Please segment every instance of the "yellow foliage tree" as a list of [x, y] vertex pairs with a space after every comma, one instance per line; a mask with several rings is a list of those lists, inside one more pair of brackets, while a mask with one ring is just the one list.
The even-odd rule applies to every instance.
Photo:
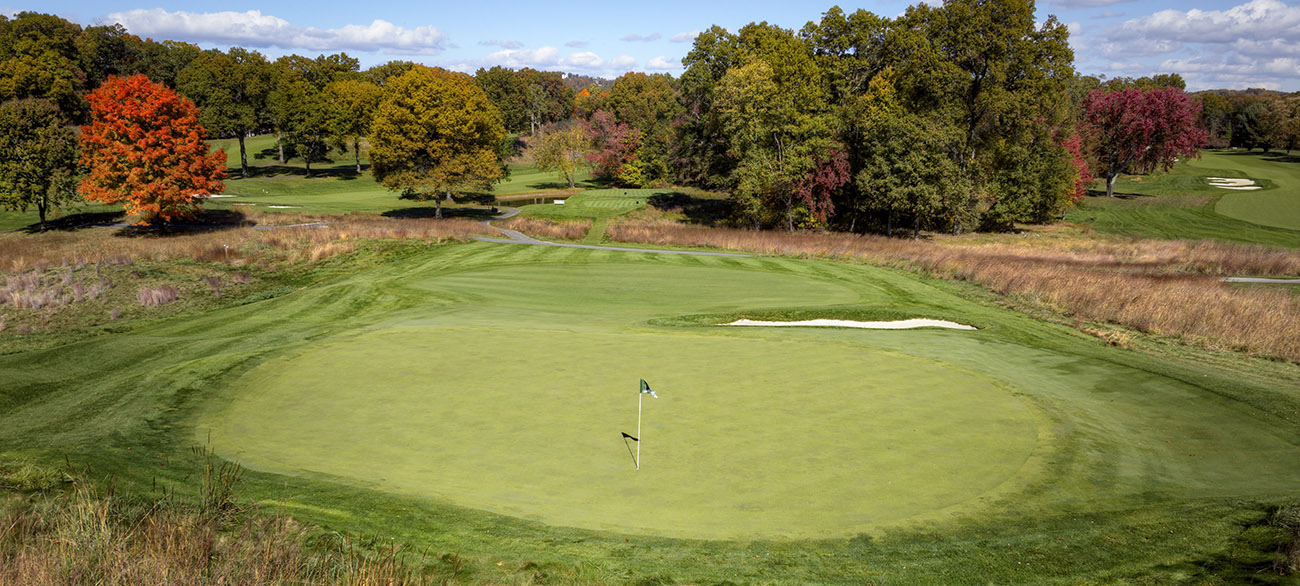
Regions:
[[437, 202], [436, 217], [442, 218], [442, 194], [449, 198], [453, 189], [478, 188], [487, 189], [505, 174], [500, 159], [505, 133], [499, 113], [472, 78], [463, 74], [418, 65], [387, 84], [371, 127], [371, 172], [382, 185], [405, 196], [424, 198], [434, 197]]

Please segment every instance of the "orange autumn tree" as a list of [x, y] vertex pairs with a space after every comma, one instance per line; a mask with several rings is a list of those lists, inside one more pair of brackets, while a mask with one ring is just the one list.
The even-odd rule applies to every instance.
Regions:
[[195, 104], [162, 85], [138, 74], [127, 78], [111, 77], [87, 97], [91, 110], [91, 124], [82, 127], [81, 142], [82, 153], [81, 164], [89, 169], [89, 175], [81, 182], [80, 189], [86, 200], [108, 203], [124, 203], [124, 210], [144, 223], [168, 222], [189, 216], [202, 204], [198, 196], [220, 193], [224, 188], [226, 156], [223, 150], [209, 152], [205, 129], [198, 123], [199, 111]]

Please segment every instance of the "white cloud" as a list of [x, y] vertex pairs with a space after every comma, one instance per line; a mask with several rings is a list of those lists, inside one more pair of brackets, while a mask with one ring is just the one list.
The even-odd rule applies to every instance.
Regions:
[[511, 40], [503, 40], [491, 39], [493, 40], [481, 41], [477, 44], [487, 46], [497, 46], [506, 49], [519, 49], [525, 46], [523, 42]]
[[565, 47], [578, 48], [584, 48], [588, 46], [590, 42], [586, 41], [572, 40], [565, 43]]
[[1230, 43], [1243, 38], [1285, 38], [1289, 40], [1300, 40], [1300, 7], [1289, 6], [1279, 0], [1253, 0], [1226, 10], [1208, 11], [1193, 9], [1187, 11], [1165, 10], [1125, 22], [1112, 32], [1111, 37], [1130, 38], [1145, 37], [1204, 43]]
[[[1293, 89], [1300, 85], [1300, 6], [1290, 6], [1279, 0], [1251, 0], [1222, 10], [1164, 10], [1128, 20], [1107, 29], [1094, 44], [1102, 55], [1126, 61], [1123, 67], [1112, 67], [1111, 71], [1136, 76], [1175, 71], [1186, 79], [1189, 89], [1261, 87], [1289, 87]], [[1163, 60], [1142, 58], [1163, 55]]]
[[170, 12], [164, 9], [136, 9], [109, 14], [108, 18], [121, 24], [130, 32], [137, 36], [262, 48], [271, 47], [325, 51], [351, 50], [368, 52], [381, 51], [392, 54], [412, 55], [419, 54], [429, 55], [441, 53], [446, 47], [446, 36], [438, 28], [427, 25], [409, 29], [383, 20], [376, 20], [368, 25], [350, 25], [334, 29], [295, 26], [282, 18], [263, 14], [259, 11], [194, 13], [183, 11]]
[[663, 37], [660, 33], [656, 32], [644, 36], [636, 33], [630, 33], [620, 38], [621, 41], [630, 42], [650, 42], [658, 40]]
[[602, 67], [606, 62], [595, 53], [591, 52], [579, 52], [570, 55], [564, 59], [564, 64], [573, 67], [581, 69], [596, 69]]
[[696, 30], [678, 33], [672, 36], [669, 40], [675, 43], [684, 43], [693, 41], [695, 37], [699, 35], [702, 31]]
[[1122, 17], [1127, 14], [1123, 12], [1118, 12], [1111, 10], [1106, 10], [1090, 18], [1097, 19], [1106, 19]]
[[499, 65], [511, 68], [518, 68], [527, 67], [540, 69], [555, 66], [560, 62], [558, 49], [548, 46], [535, 49], [506, 49], [492, 53], [482, 60], [489, 65]]
[[654, 70], [680, 70], [682, 67], [680, 61], [674, 61], [662, 56], [658, 56], [649, 60], [647, 64], [647, 69]]
[[635, 67], [637, 63], [635, 59], [631, 56], [623, 55], [614, 58], [610, 60], [609, 65], [611, 69], [616, 71], [625, 72]]

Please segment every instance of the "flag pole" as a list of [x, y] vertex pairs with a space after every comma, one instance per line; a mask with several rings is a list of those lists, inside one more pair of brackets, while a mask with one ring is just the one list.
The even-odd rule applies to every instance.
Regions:
[[638, 422], [637, 433], [638, 441], [636, 442], [637, 446], [636, 468], [639, 472], [640, 451], [641, 443], [640, 439], [642, 436], [641, 426], [643, 393], [638, 390]]

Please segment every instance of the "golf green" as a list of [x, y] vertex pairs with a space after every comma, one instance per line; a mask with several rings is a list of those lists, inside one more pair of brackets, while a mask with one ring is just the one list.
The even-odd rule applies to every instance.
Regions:
[[[638, 326], [640, 320], [663, 309], [702, 311], [729, 305], [756, 307], [857, 300], [858, 293], [839, 284], [805, 276], [721, 268], [681, 267], [669, 274], [654, 265], [612, 264], [603, 266], [510, 266], [465, 271], [417, 282], [436, 298], [462, 300], [452, 308], [440, 303], [262, 364], [243, 378], [234, 402], [202, 429], [227, 456], [253, 467], [295, 474], [314, 473], [352, 479], [388, 491], [435, 497], [455, 504], [567, 526], [700, 538], [838, 536], [941, 510], [978, 497], [1015, 478], [1036, 447], [1040, 419], [1033, 407], [987, 377], [951, 365], [818, 336], [780, 339], [720, 327], [668, 332]], [[636, 445], [620, 434], [637, 434], [638, 379], [650, 379], [661, 399], [645, 398], [640, 471], [635, 468]]]

